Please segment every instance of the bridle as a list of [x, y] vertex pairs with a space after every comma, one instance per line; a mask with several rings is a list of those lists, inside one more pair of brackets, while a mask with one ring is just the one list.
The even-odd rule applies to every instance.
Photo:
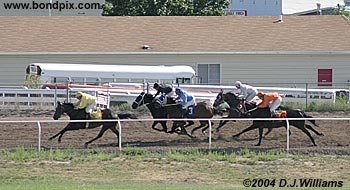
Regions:
[[145, 99], [143, 98], [147, 95], [146, 94], [145, 92], [143, 95], [140, 94], [142, 98], [141, 99], [140, 101], [136, 101], [136, 99], [133, 103], [137, 104], [137, 108], [138, 107], [141, 105], [147, 105], [151, 103], [152, 102], [146, 103], [145, 104]]

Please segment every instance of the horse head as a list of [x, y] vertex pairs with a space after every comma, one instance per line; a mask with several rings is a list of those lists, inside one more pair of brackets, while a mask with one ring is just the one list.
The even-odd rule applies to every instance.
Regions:
[[151, 94], [143, 92], [141, 92], [139, 96], [137, 96], [135, 100], [132, 104], [132, 108], [135, 109], [142, 105], [147, 104], [148, 104], [154, 101], [154, 96]]
[[240, 104], [240, 100], [238, 96], [235, 94], [231, 92], [225, 93], [224, 94], [222, 90], [217, 96], [214, 102], [213, 107], [217, 107], [223, 103], [226, 102], [231, 108], [236, 107]]
[[215, 101], [214, 102], [213, 107], [217, 108], [217, 107], [223, 103], [224, 103], [223, 95], [223, 91], [221, 91], [216, 97]]
[[62, 103], [58, 101], [57, 104], [54, 115], [53, 114], [53, 119], [56, 120], [57, 120], [65, 113], [70, 114], [73, 110], [74, 112], [74, 105], [71, 103], [66, 103], [60, 104]]
[[61, 116], [63, 113], [64, 115], [64, 112], [62, 104], [58, 101], [57, 100], [57, 105], [55, 109], [55, 114], [54, 112], [53, 118], [54, 120], [58, 120]]

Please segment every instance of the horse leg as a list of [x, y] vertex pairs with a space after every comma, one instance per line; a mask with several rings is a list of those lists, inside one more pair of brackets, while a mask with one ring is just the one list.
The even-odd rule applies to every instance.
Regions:
[[313, 138], [308, 130], [306, 130], [305, 125], [300, 126], [299, 125], [295, 126], [295, 127], [301, 130], [309, 137], [312, 142], [314, 146], [317, 146]]
[[116, 144], [119, 144], [119, 132], [116, 128], [116, 126], [114, 126], [109, 129], [112, 130], [112, 132], [116, 135], [118, 140], [117, 141], [118, 143]]
[[310, 130], [314, 132], [316, 135], [320, 136], [324, 136], [324, 134], [319, 132], [312, 127], [311, 125], [305, 124], [305, 127]]
[[160, 121], [154, 121], [152, 125], [152, 129], [156, 130], [157, 131], [164, 131], [162, 130], [161, 130], [155, 127], [159, 122]]
[[196, 126], [193, 130], [192, 128], [191, 134], [192, 136], [194, 132], [199, 129], [203, 127], [204, 126], [206, 126], [202, 124], [202, 121], [201, 123], [197, 128]]
[[234, 138], [238, 137], [244, 133], [245, 133], [252, 130], [256, 129], [260, 126], [257, 126], [257, 125], [253, 123], [253, 124], [239, 133], [235, 135], [231, 136]]
[[260, 146], [261, 144], [263, 133], [263, 128], [265, 127], [261, 126], [259, 128], [259, 139], [258, 144], [254, 145], [256, 146]]
[[188, 127], [194, 124], [194, 121], [188, 120], [190, 121], [186, 121], [189, 122], [183, 127]]
[[268, 128], [268, 130], [263, 136], [264, 139], [272, 130], [272, 128]]
[[49, 138], [49, 140], [51, 140], [57, 137], [58, 136], [59, 136], [58, 139], [59, 144], [61, 141], [61, 137], [62, 139], [63, 135], [66, 131], [77, 130], [81, 129], [85, 127], [85, 122], [84, 124], [78, 123], [68, 123], [66, 127], [65, 127], [59, 132], [55, 135]]
[[181, 130], [180, 134], [184, 134], [190, 137], [191, 138], [196, 138], [190, 134], [189, 134], [183, 124], [181, 127], [180, 125]]
[[220, 128], [228, 122], [230, 120], [223, 120], [225, 121], [220, 121], [219, 125], [216, 129], [216, 132], [219, 132]]
[[89, 141], [85, 143], [84, 147], [86, 148], [89, 146], [87, 145], [98, 139], [102, 137], [105, 131], [109, 129], [110, 128], [112, 127], [107, 125], [106, 127], [106, 124], [104, 124], [101, 129], [99, 133], [96, 137]]
[[174, 121], [170, 131], [169, 132], [169, 133], [173, 133], [177, 131], [176, 130], [178, 127], [178, 122]]
[[67, 127], [71, 124], [68, 124], [67, 126], [63, 128], [63, 129], [53, 136], [49, 138], [49, 140], [53, 140], [55, 138], [59, 135], [60, 135], [60, 139], [59, 137], [58, 142], [61, 142], [61, 138], [63, 134], [67, 131]]
[[160, 121], [162, 127], [163, 127], [162, 131], [165, 131], [163, 132], [168, 133], [167, 130], [167, 124], [166, 126], [167, 121]]

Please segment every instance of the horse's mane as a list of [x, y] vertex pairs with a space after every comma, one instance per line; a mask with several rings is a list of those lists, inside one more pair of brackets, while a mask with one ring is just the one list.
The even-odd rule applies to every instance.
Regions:
[[72, 103], [68, 103], [64, 102], [63, 105], [68, 105], [66, 106], [74, 107], [74, 104]]
[[231, 92], [227, 92], [226, 95], [237, 97], [238, 97], [235, 93]]

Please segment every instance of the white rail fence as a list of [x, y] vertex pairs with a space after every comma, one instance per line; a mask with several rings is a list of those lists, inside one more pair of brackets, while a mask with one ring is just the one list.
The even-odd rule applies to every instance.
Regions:
[[187, 118], [185, 119], [127, 119], [105, 120], [42, 120], [20, 121], [0, 121], [0, 123], [36, 123], [38, 127], [38, 151], [42, 150], [41, 149], [41, 132], [42, 130], [41, 123], [51, 123], [84, 122], [118, 122], [119, 136], [118, 143], [119, 147], [119, 151], [122, 151], [122, 122], [126, 122], [159, 121], [186, 121], [190, 120], [195, 121], [199, 121], [208, 120], [209, 125], [208, 140], [208, 149], [211, 149], [212, 145], [212, 128], [211, 121], [226, 121], [224, 120], [231, 121], [233, 120], [238, 121], [269, 121], [274, 120], [279, 121], [283, 120], [286, 121], [286, 151], [288, 155], [289, 153], [290, 144], [289, 137], [289, 131], [290, 127], [289, 122], [291, 120], [322, 120], [343, 121], [350, 120], [350, 118], [253, 118], [255, 119], [249, 118], [236, 118], [214, 119], [210, 118], [192, 119]]
[[[53, 110], [56, 106], [56, 102], [59, 101], [63, 102], [67, 100], [72, 101], [76, 101], [76, 99], [70, 96], [76, 92], [76, 90], [71, 90], [67, 91], [66, 89], [11, 89], [13, 88], [8, 89], [0, 88], [0, 108], [5, 108], [9, 109], [9, 108], [21, 110], [33, 109], [48, 110]], [[87, 92], [91, 94], [96, 96], [97, 100], [97, 106], [105, 108], [109, 108], [110, 102], [110, 94], [108, 91], [90, 90], [86, 90], [83, 92]]]
[[[83, 85], [70, 84], [68, 89], [26, 89], [22, 87], [0, 87], [0, 108], [11, 108], [20, 110], [31, 109], [39, 109], [50, 110], [54, 109], [56, 102], [65, 100], [72, 101], [71, 95], [78, 91], [81, 91], [96, 95], [100, 107], [109, 107], [111, 101], [119, 103], [123, 102], [132, 103], [141, 91], [146, 91], [149, 86], [142, 83], [111, 83], [105, 86]], [[346, 96], [350, 96], [348, 89], [313, 89], [291, 88], [269, 87], [256, 87], [260, 90], [266, 92], [279, 92], [283, 97], [283, 102], [292, 102], [307, 103], [314, 102], [321, 103], [330, 102], [335, 103], [338, 92]], [[196, 97], [196, 101], [205, 101], [213, 103], [217, 95], [221, 89], [225, 91], [235, 91], [235, 87], [231, 86], [195, 85], [180, 85], [180, 87], [186, 90]], [[156, 93], [154, 89], [150, 88], [149, 89], [152, 94]]]

